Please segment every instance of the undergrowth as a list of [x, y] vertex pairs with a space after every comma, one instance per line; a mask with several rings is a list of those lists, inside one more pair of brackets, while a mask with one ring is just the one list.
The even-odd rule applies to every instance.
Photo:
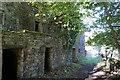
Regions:
[[90, 64], [94, 63], [92, 64], [96, 64], [100, 62], [100, 60], [99, 56], [93, 57], [90, 55], [85, 56], [87, 57], [79, 56], [81, 57], [77, 57], [77, 61], [78, 59], [79, 63], [86, 64], [89, 63]]

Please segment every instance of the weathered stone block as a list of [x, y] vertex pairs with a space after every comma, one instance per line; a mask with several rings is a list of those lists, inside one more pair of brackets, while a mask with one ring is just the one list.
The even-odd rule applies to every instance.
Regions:
[[[38, 78], [39, 76], [44, 74], [45, 72], [45, 57], [46, 59], [45, 52], [46, 48], [52, 48], [50, 57], [48, 58], [50, 58], [49, 62], [50, 60], [51, 70], [52, 70], [57, 67], [62, 65], [65, 64], [66, 58], [64, 57], [67, 57], [63, 54], [62, 49], [62, 42], [60, 41], [58, 42], [56, 41], [51, 37], [45, 34], [43, 34], [31, 32], [25, 33], [27, 32], [15, 32], [7, 31], [3, 31], [3, 39], [2, 37], [3, 45], [2, 43], [3, 49], [14, 49], [12, 48], [16, 49], [16, 48], [20, 50], [20, 51], [15, 53], [19, 55], [20, 56], [16, 59], [18, 59], [18, 64], [17, 77], [22, 78], [30, 78], [34, 77]], [[2, 56], [1, 54], [0, 56]]]

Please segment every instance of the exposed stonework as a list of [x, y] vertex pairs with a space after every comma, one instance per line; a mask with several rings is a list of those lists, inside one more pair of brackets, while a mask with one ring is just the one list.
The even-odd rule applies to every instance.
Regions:
[[[33, 16], [29, 17], [27, 16], [26, 18], [25, 14], [32, 13], [31, 11], [32, 7], [28, 5], [24, 5], [27, 3], [17, 4], [19, 3], [6, 3], [6, 6], [4, 6], [5, 10], [5, 23], [4, 27], [1, 28], [4, 30], [12, 30], [10, 31], [3, 31], [2, 34], [3, 34], [2, 39], [0, 43], [1, 48], [0, 52], [1, 51], [0, 57], [1, 61], [0, 65], [1, 65], [0, 69], [2, 70], [2, 62], [5, 63], [4, 59], [1, 58], [5, 55], [2, 54], [7, 54], [9, 53], [9, 51], [11, 52], [10, 54], [14, 53], [16, 57], [11, 57], [17, 59], [17, 77], [22, 78], [33, 78], [33, 77], [37, 78], [44, 74], [45, 72], [45, 64], [49, 66], [50, 70], [49, 68], [50, 71], [56, 68], [56, 67], [60, 67], [60, 66], [65, 64], [68, 57], [71, 58], [72, 56], [73, 55], [69, 55], [68, 49], [70, 48], [67, 45], [65, 36], [61, 36], [60, 34], [62, 30], [61, 28], [62, 28], [60, 24], [49, 23], [43, 23], [43, 32], [48, 34], [42, 34], [38, 32], [34, 32], [35, 25], [35, 18], [34, 20]], [[81, 42], [76, 42], [75, 47], [76, 47], [74, 57], [76, 60], [76, 56], [81, 55], [77, 53], [79, 48], [79, 52], [84, 54], [84, 38], [83, 40], [81, 36]], [[19, 8], [21, 11], [22, 12], [17, 15], [12, 15], [15, 14], [11, 11], [14, 10], [18, 10], [19, 13]], [[23, 29], [28, 30], [32, 30], [30, 31], [18, 31]], [[49, 58], [48, 61], [46, 60], [46, 56], [48, 56], [47, 58]], [[2, 49], [4, 51], [6, 51], [2, 53]], [[63, 32], [68, 32], [64, 30]], [[45, 63], [45, 61], [46, 61], [49, 63]], [[49, 54], [49, 55], [46, 55], [46, 53]], [[29, 10], [26, 9], [29, 8]], [[49, 33], [51, 35], [48, 35]], [[7, 52], [8, 52], [8, 53], [4, 53]], [[15, 65], [14, 63], [13, 65]], [[0, 72], [2, 72], [1, 70]], [[0, 77], [1, 79], [1, 75]], [[18, 32], [15, 32], [16, 31]], [[56, 41], [57, 40], [59, 41]], [[81, 45], [78, 45], [79, 44]], [[6, 64], [7, 66], [7, 63]]]
[[[35, 22], [33, 14], [34, 14], [32, 11], [32, 6], [25, 2], [20, 3], [18, 2], [4, 2], [2, 3], [4, 10], [4, 15], [5, 21], [4, 19], [5, 25], [4, 23], [3, 27], [4, 25], [3, 30], [16, 30], [14, 31], [20, 30], [24, 30], [22, 29], [28, 30], [32, 30], [33, 32], [34, 28]], [[30, 14], [32, 15], [27, 15]]]
[[3, 33], [3, 39], [2, 37], [3, 42], [2, 47], [3, 45], [3, 49], [19, 49], [20, 51], [18, 53], [18, 60], [17, 77], [24, 78], [26, 78], [39, 77], [39, 76], [44, 74], [45, 57], [45, 49], [48, 48], [52, 48], [53, 50], [53, 55], [51, 57], [52, 69], [54, 69], [54, 68], [59, 66], [65, 64], [66, 59], [64, 54], [62, 52], [62, 43], [60, 40], [59, 42], [54, 40], [53, 38], [46, 34], [44, 34], [33, 32], [16, 32], [6, 31], [1, 32]]
[[85, 35], [84, 34], [82, 35], [79, 34], [76, 38], [76, 41], [73, 47], [74, 49], [75, 47], [76, 53], [76, 57], [79, 57], [81, 55], [85, 55]]

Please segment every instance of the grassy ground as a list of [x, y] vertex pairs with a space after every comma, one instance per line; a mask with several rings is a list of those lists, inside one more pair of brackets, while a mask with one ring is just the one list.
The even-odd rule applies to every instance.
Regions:
[[77, 58], [79, 62], [79, 63], [88, 64], [86, 63], [92, 64], [94, 64], [92, 63], [96, 64], [100, 62], [100, 56], [93, 57], [89, 54], [85, 57], [81, 56]]

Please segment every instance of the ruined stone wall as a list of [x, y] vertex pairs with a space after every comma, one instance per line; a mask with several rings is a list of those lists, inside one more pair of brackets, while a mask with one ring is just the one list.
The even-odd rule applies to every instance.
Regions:
[[5, 22], [3, 29], [4, 30], [12, 30], [16, 31], [26, 29], [24, 30], [29, 30], [33, 31], [34, 29], [35, 22], [34, 17], [33, 13], [34, 14], [32, 10], [32, 6], [26, 2], [20, 2], [22, 3], [18, 2], [3, 2], [2, 4], [4, 9], [4, 13], [5, 17], [4, 15], [5, 21], [3, 22]]
[[78, 57], [81, 55], [85, 55], [85, 35], [83, 34], [84, 35], [79, 35], [76, 37], [76, 41], [73, 47], [73, 49], [74, 47], [77, 55], [75, 56]]
[[51, 60], [52, 65], [52, 69], [53, 69], [64, 64], [65, 64], [66, 59], [64, 53], [62, 53], [62, 43], [60, 40], [59, 42], [54, 40], [53, 38], [48, 35], [44, 34], [42, 34], [35, 32], [17, 32], [3, 31], [3, 49], [9, 49], [18, 48], [22, 50], [17, 54], [19, 54], [18, 61], [18, 67], [19, 67], [17, 71], [18, 71], [18, 72], [17, 76], [23, 78], [39, 77], [39, 76], [44, 74], [45, 56], [45, 52], [46, 48], [52, 48], [53, 50], [53, 55], [51, 56], [52, 62]]

